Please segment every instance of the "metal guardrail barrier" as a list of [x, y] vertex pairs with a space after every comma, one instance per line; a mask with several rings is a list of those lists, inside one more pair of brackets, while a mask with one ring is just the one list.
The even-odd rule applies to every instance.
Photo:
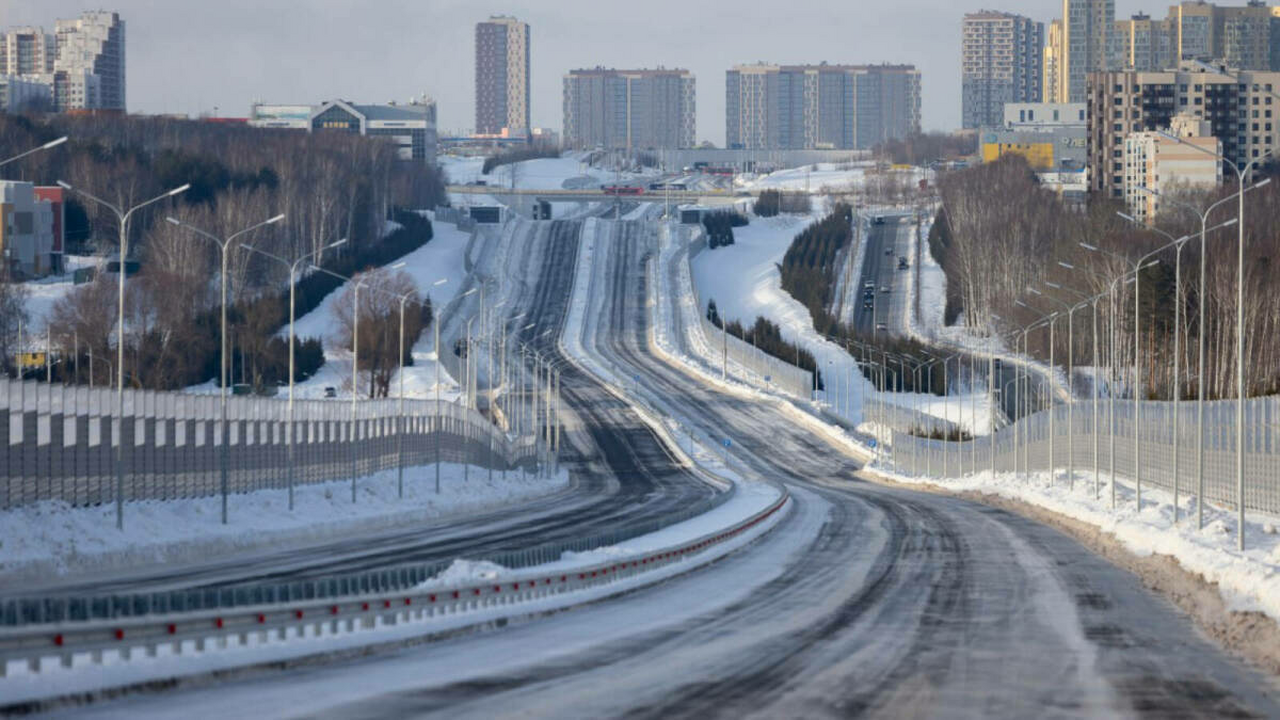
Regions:
[[403, 569], [368, 575], [359, 582], [328, 580], [282, 586], [274, 595], [247, 589], [213, 591], [199, 608], [156, 606], [149, 613], [122, 613], [78, 622], [48, 618], [19, 627], [0, 627], [0, 677], [6, 676], [10, 662], [26, 662], [30, 673], [40, 673], [49, 658], [64, 667], [73, 667], [78, 656], [100, 665], [106, 652], [114, 651], [122, 661], [131, 660], [136, 649], [154, 658], [159, 647], [166, 646], [175, 654], [185, 653], [189, 644], [195, 652], [226, 648], [232, 642], [243, 648], [252, 637], [257, 645], [303, 637], [358, 632], [406, 622], [423, 622], [503, 606], [512, 606], [610, 584], [670, 566], [734, 538], [779, 512], [790, 497], [784, 493], [772, 505], [729, 527], [667, 548], [563, 570], [519, 573], [498, 580], [462, 582], [455, 586], [421, 587], [433, 575]]

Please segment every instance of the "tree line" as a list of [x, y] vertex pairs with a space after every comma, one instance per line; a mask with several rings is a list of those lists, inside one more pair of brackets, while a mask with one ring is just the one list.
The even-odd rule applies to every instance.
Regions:
[[753, 213], [760, 217], [774, 217], [780, 214], [808, 214], [811, 210], [811, 196], [806, 193], [784, 192], [774, 189], [762, 191], [753, 206]]
[[[72, 139], [65, 145], [9, 166], [10, 174], [48, 186], [61, 179], [78, 189], [125, 209], [189, 182], [190, 190], [135, 213], [129, 225], [130, 257], [140, 260], [141, 270], [130, 280], [126, 311], [126, 377], [131, 386], [170, 390], [216, 377], [218, 346], [217, 320], [219, 252], [214, 243], [163, 220], [167, 215], [222, 238], [281, 213], [285, 220], [243, 237], [229, 252], [228, 282], [238, 376], [261, 386], [288, 375], [278, 361], [288, 348], [273, 337], [287, 318], [287, 266], [239, 248], [246, 244], [290, 260], [315, 252], [315, 263], [354, 272], [376, 262], [385, 254], [430, 240], [430, 222], [396, 208], [432, 207], [444, 200], [442, 177], [436, 167], [398, 160], [396, 147], [380, 140], [337, 132], [307, 133], [162, 118], [49, 116], [44, 118], [0, 115], [0, 156], [13, 155], [64, 134]], [[114, 359], [114, 278], [102, 278], [73, 292], [55, 312], [55, 340], [69, 357], [78, 345], [82, 355]], [[101, 254], [116, 250], [119, 227], [115, 214], [72, 193], [68, 206], [68, 231], [92, 237]], [[300, 375], [319, 363], [318, 347], [301, 343]], [[389, 218], [395, 216], [404, 234], [390, 233]], [[319, 251], [340, 239], [349, 241], [337, 250]], [[77, 212], [85, 218], [88, 228], [75, 227]], [[321, 284], [310, 276], [300, 284]]]
[[796, 344], [785, 340], [782, 336], [780, 326], [759, 315], [751, 326], [745, 327], [737, 320], [728, 321], [727, 325], [719, 313], [715, 302], [712, 298], [708, 303], [707, 318], [714, 326], [772, 356], [813, 374], [815, 391], [825, 389], [822, 374], [812, 353]]
[[[964, 322], [973, 332], [1009, 332], [1028, 323], [1103, 292], [1139, 258], [1169, 243], [1167, 236], [1134, 225], [1116, 214], [1127, 211], [1119, 201], [1094, 196], [1083, 210], [1069, 209], [1055, 194], [1039, 186], [1034, 174], [1022, 158], [1007, 156], [998, 161], [944, 176], [939, 185], [944, 205], [929, 239], [931, 252], [948, 275], [947, 322]], [[1204, 255], [1199, 249], [1200, 218], [1182, 206], [1203, 208], [1238, 191], [1234, 182], [1215, 189], [1174, 188], [1166, 192], [1154, 226], [1175, 238], [1194, 235], [1181, 252], [1182, 290], [1176, 293], [1177, 253], [1172, 248], [1152, 256], [1158, 263], [1141, 271], [1139, 314], [1144, 395], [1150, 398], [1173, 398], [1174, 306], [1180, 306], [1179, 345], [1182, 374], [1178, 391], [1184, 399], [1198, 395], [1197, 348], [1202, 332], [1206, 343], [1205, 392], [1210, 399], [1235, 396], [1236, 260], [1238, 227], [1209, 231]], [[1273, 183], [1248, 193], [1245, 229], [1245, 330], [1249, 396], [1280, 392], [1280, 275], [1274, 268], [1280, 253], [1280, 189]], [[1098, 304], [1102, 364], [1132, 367], [1134, 346], [1133, 284], [1122, 282]], [[1092, 306], [1074, 313], [1074, 365], [1093, 363]], [[1065, 365], [1069, 344], [1068, 323], [1062, 318], [1055, 325], [1054, 362]], [[1048, 332], [1034, 332], [1029, 339], [1030, 352], [1041, 359], [1049, 358]], [[1228, 200], [1207, 222], [1212, 227], [1235, 217], [1236, 203]], [[1206, 279], [1206, 323], [1199, 326], [1199, 277], [1203, 263]], [[1099, 249], [1089, 252], [1082, 243]]]
[[721, 247], [733, 245], [735, 241], [733, 227], [742, 227], [749, 224], [748, 217], [731, 209], [703, 213], [702, 224], [708, 236], [708, 248], [713, 250]]

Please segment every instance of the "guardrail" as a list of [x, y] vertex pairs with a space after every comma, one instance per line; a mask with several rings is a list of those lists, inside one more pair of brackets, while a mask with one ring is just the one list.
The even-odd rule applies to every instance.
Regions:
[[768, 519], [784, 507], [790, 497], [784, 493], [772, 505], [729, 527], [662, 549], [567, 569], [541, 570], [535, 567], [491, 581], [470, 581], [455, 585], [423, 586], [429, 576], [394, 570], [397, 586], [362, 586], [339, 583], [309, 583], [312, 592], [281, 598], [249, 597], [240, 605], [208, 607], [188, 612], [167, 611], [86, 621], [59, 621], [0, 628], [0, 677], [6, 676], [10, 663], [25, 663], [30, 673], [42, 673], [51, 659], [64, 668], [75, 668], [78, 660], [98, 666], [111, 652], [122, 661], [131, 661], [137, 652], [154, 659], [162, 647], [175, 655], [216, 651], [230, 647], [261, 646], [301, 638], [367, 632], [404, 623], [424, 623], [494, 608], [518, 609], [521, 605], [609, 585], [669, 567], [699, 555], [738, 536]]

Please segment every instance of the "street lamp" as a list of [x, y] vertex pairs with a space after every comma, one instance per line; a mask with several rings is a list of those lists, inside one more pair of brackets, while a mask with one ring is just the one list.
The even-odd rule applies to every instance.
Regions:
[[[1197, 208], [1174, 198], [1166, 198], [1156, 191], [1150, 189], [1150, 193], [1184, 209], [1191, 211], [1201, 221], [1200, 242], [1200, 265], [1198, 299], [1198, 357], [1197, 440], [1197, 526], [1202, 529], [1204, 524], [1204, 446], [1205, 442], [1204, 423], [1204, 407], [1206, 398], [1205, 377], [1206, 333], [1205, 331], [1207, 251], [1206, 247], [1207, 221], [1210, 214], [1218, 207], [1236, 198], [1239, 193], [1233, 194], [1214, 203], [1202, 212]], [[1246, 189], [1245, 192], [1263, 187], [1271, 182], [1271, 178], [1267, 178]], [[1178, 515], [1178, 508], [1175, 500], [1174, 518], [1176, 523]]]
[[0, 162], [1, 167], [39, 152], [53, 148], [64, 143], [68, 140], [67, 135], [59, 138]]
[[[1056, 298], [1045, 294], [1033, 287], [1029, 287], [1027, 291], [1061, 306], [1068, 316], [1068, 354], [1066, 375], [1068, 395], [1067, 401], [1068, 411], [1068, 470], [1069, 490], [1074, 488], [1074, 454], [1073, 443], [1074, 421], [1073, 413], [1074, 397], [1074, 369], [1073, 365], [1074, 345], [1074, 313], [1087, 305], [1083, 303], [1072, 305]], [[1050, 409], [1050, 424], [1051, 448], [1056, 436], [1055, 431], [1056, 409]], [[1046, 282], [1046, 286], [1062, 291], [1063, 286], [1050, 282]], [[1051, 460], [1053, 454], [1051, 449]]]
[[70, 185], [58, 179], [57, 185], [68, 191], [76, 193], [110, 210], [116, 215], [120, 229], [119, 238], [117, 360], [115, 369], [117, 374], [117, 429], [119, 437], [115, 459], [116, 481], [116, 511], [117, 529], [123, 530], [123, 504], [124, 482], [123, 455], [125, 442], [123, 434], [124, 412], [124, 325], [125, 291], [127, 268], [129, 220], [136, 211], [163, 200], [177, 196], [190, 188], [190, 184], [183, 185], [126, 210]]
[[285, 218], [285, 214], [280, 214], [229, 236], [224, 240], [220, 240], [217, 236], [170, 216], [166, 217], [166, 221], [173, 225], [190, 231], [196, 235], [208, 240], [218, 247], [220, 254], [220, 327], [221, 331], [220, 348], [220, 383], [221, 447], [220, 457], [221, 521], [224, 526], [228, 521], [229, 465], [229, 426], [227, 414], [227, 389], [229, 370], [227, 326], [227, 285], [229, 249], [238, 238], [263, 227], [277, 223]]
[[338, 247], [348, 242], [344, 238], [291, 261], [252, 245], [242, 245], [242, 249], [255, 253], [284, 264], [288, 271], [289, 292], [288, 387], [288, 418], [289, 430], [287, 435], [288, 453], [288, 481], [289, 511], [294, 509], [295, 482], [294, 451], [296, 430], [295, 425], [295, 402], [294, 398], [295, 380], [295, 320], [297, 273], [303, 265], [320, 256], [324, 251]]
[[[1097, 304], [1100, 299], [1106, 296], [1105, 292], [1089, 297], [1084, 294], [1056, 283], [1046, 282], [1046, 286], [1072, 293], [1092, 308], [1092, 363], [1094, 374], [1091, 384], [1092, 388], [1092, 412], [1091, 433], [1093, 437], [1093, 465], [1095, 500], [1100, 496], [1099, 466], [1098, 391], [1098, 374], [1100, 365]], [[1074, 398], [1073, 392], [1069, 409], [1069, 424], [1074, 426], [1074, 416], [1073, 412]], [[1075, 266], [1059, 260], [1057, 264], [1067, 270], [1076, 270]], [[1069, 451], [1072, 468], [1069, 472], [1074, 475], [1073, 465], [1074, 459], [1073, 452]], [[1072, 440], [1071, 434], [1068, 442]]]
[[[1238, 531], [1238, 549], [1243, 551], [1245, 547], [1244, 472], [1245, 402], [1246, 398], [1245, 363], [1244, 293], [1245, 281], [1244, 263], [1245, 237], [1245, 182], [1255, 166], [1275, 153], [1275, 148], [1267, 149], [1242, 167], [1225, 156], [1201, 147], [1169, 133], [1160, 132], [1161, 136], [1216, 158], [1229, 165], [1237, 174], [1239, 190], [1237, 219], [1239, 223], [1238, 232], [1237, 265], [1238, 286], [1237, 291], [1237, 380], [1236, 451]], [[1208, 65], [1202, 66], [1214, 69], [1218, 74], [1235, 79], [1233, 75]]]

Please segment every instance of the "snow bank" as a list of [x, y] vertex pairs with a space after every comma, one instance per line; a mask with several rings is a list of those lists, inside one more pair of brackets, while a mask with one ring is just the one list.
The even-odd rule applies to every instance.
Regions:
[[551, 479], [524, 476], [520, 471], [494, 472], [490, 482], [487, 469], [446, 464], [441, 469], [441, 494], [434, 493], [435, 466], [406, 468], [403, 499], [397, 497], [397, 472], [391, 469], [357, 481], [357, 502], [352, 504], [350, 480], [295, 487], [295, 510], [289, 511], [287, 489], [271, 489], [230, 496], [228, 525], [220, 524], [220, 497], [132, 502], [125, 505], [125, 531], [115, 529], [115, 506], [71, 507], [61, 502], [47, 501], [0, 512], [0, 524], [6, 531], [0, 542], [0, 576], [26, 575], [44, 577], [76, 571], [207, 560], [211, 555], [328, 541], [344, 536], [416, 525], [435, 519], [521, 503], [564, 490], [570, 484], [566, 470]]

